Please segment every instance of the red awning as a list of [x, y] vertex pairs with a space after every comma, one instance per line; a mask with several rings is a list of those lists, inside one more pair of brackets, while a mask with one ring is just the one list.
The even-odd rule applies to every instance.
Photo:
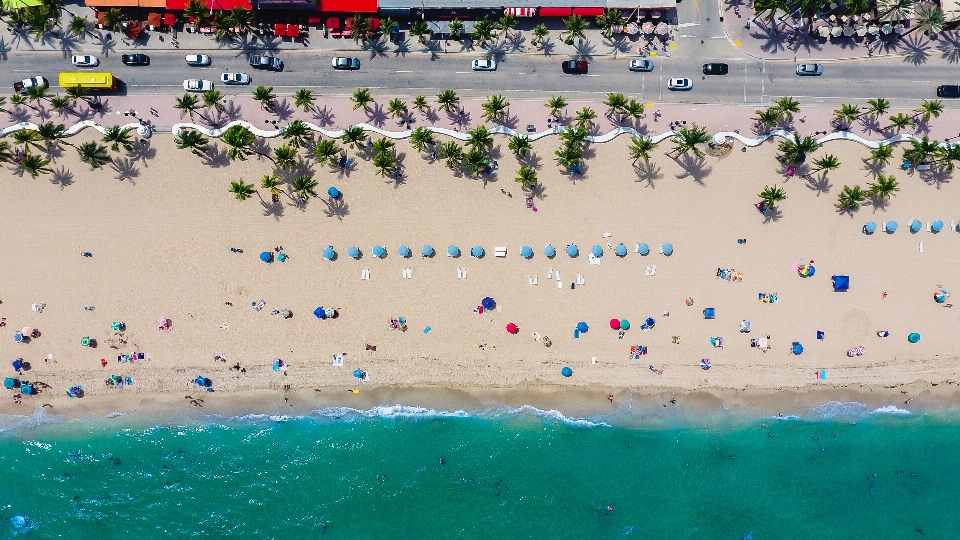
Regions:
[[376, 13], [378, 10], [377, 0], [319, 0], [320, 4], [320, 11], [332, 13]]
[[286, 30], [286, 35], [293, 38], [298, 37], [299, 33], [299, 29], [298, 25], [294, 24], [288, 24]]
[[158, 28], [162, 26], [162, 15], [159, 13], [152, 12], [147, 14], [147, 24], [150, 26], [156, 27]]
[[512, 15], [516, 17], [532, 17], [536, 15], [536, 8], [504, 8], [504, 15]]
[[326, 22], [326, 26], [328, 30], [339, 30], [340, 26], [340, 22], [339, 18], [333, 17], [329, 17]]
[[604, 14], [604, 7], [580, 7], [578, 8], [573, 8], [573, 14], [580, 16], [600, 16]]
[[538, 14], [543, 17], [569, 17], [573, 9], [568, 7], [566, 8], [544, 7], [539, 9]]
[[[229, 10], [235, 8], [240, 8], [248, 10], [253, 9], [249, 0], [204, 0], [208, 9], [219, 10]], [[171, 10], [184, 10], [188, 0], [166, 0], [166, 9]]]
[[276, 24], [275, 25], [274, 32], [274, 36], [278, 37], [282, 37], [286, 35], [286, 29], [285, 25], [278, 23]]
[[176, 16], [172, 13], [165, 13], [163, 17], [163, 21], [164, 25], [169, 26], [173, 26], [176, 22]]

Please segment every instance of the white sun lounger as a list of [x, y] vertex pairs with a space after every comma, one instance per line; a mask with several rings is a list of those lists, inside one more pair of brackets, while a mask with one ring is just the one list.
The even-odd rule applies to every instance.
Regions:
[[498, 246], [496, 247], [495, 248], [495, 256], [498, 257], [506, 257], [507, 255], [507, 247]]
[[883, 232], [887, 232], [887, 223], [885, 220], [881, 225], [881, 231]]
[[651, 266], [649, 265], [647, 265], [645, 275], [650, 276], [651, 274]]
[[926, 230], [928, 232], [932, 232], [932, 225], [928, 220]]
[[654, 276], [656, 272], [656, 265], [653, 265], [651, 268], [650, 276]]

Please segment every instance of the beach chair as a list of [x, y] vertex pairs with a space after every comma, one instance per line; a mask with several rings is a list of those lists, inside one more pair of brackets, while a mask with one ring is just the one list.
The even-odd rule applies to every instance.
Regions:
[[932, 222], [928, 221], [926, 224], [926, 231], [928, 232], [932, 232]]
[[507, 249], [506, 247], [498, 246], [500, 247], [495, 247], [495, 256], [498, 257], [506, 257], [507, 255]]
[[645, 275], [650, 276], [651, 274], [651, 266], [649, 265], [647, 265]]
[[664, 249], [664, 248], [663, 244], [660, 244], [659, 249], [659, 253], [661, 254], [665, 254]]
[[715, 319], [715, 308], [705, 308], [703, 311], [703, 315], [704, 319]]
[[885, 220], [881, 225], [881, 232], [887, 232], [887, 223]]
[[951, 220], [950, 225], [951, 232], [952, 231], [956, 231], [957, 227], [956, 226], [955, 220]]
[[653, 265], [651, 268], [650, 276], [654, 276], [656, 272], [656, 265]]
[[750, 321], [746, 320], [742, 320], [739, 327], [741, 333], [748, 333], [751, 331], [752, 325]]

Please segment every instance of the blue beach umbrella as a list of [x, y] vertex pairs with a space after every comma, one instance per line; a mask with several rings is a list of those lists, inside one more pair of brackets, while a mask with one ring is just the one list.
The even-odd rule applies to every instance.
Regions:
[[470, 253], [472, 257], [479, 258], [483, 257], [484, 253], [484, 249], [480, 246], [475, 246], [472, 248]]
[[649, 245], [645, 243], [641, 243], [640, 245], [639, 252], [642, 256], [645, 256], [649, 254], [650, 250]]
[[481, 306], [486, 310], [488, 310], [494, 308], [496, 304], [493, 298], [489, 297], [484, 297], [481, 302]]
[[898, 227], [898, 223], [895, 221], [890, 221], [887, 225], [887, 232], [892, 233], [896, 231]]
[[564, 377], [568, 377], [572, 376], [573, 372], [571, 368], [569, 367], [564, 367], [561, 369], [561, 373]]
[[671, 243], [666, 243], [662, 245], [662, 248], [664, 255], [671, 255], [673, 252], [673, 247]]
[[21, 343], [23, 340], [23, 336], [21, 332], [16, 332], [14, 335], [14, 339], [16, 343]]
[[313, 311], [313, 314], [319, 319], [323, 319], [326, 317], [324, 307], [320, 306]]
[[9, 378], [5, 378], [4, 383], [5, 388], [10, 389], [14, 388], [17, 384], [17, 380], [13, 378], [7, 377]]
[[911, 343], [916, 343], [920, 340], [920, 336], [921, 337], [919, 333], [913, 332], [908, 335], [908, 341]]
[[21, 387], [21, 393], [24, 395], [31, 395], [34, 393], [33, 386], [29, 384], [22, 384]]
[[384, 258], [386, 255], [386, 250], [383, 246], [379, 245], [377, 245], [372, 248], [372, 253], [375, 257], [380, 258]]
[[602, 257], [603, 253], [603, 248], [599, 245], [595, 245], [591, 248], [591, 252], [594, 257]]
[[423, 257], [429, 257], [433, 256], [435, 252], [434, 248], [430, 245], [424, 245], [422, 248], [421, 253]]
[[577, 256], [579, 252], [578, 247], [574, 244], [570, 244], [566, 249], [566, 253], [571, 257], [575, 257]]
[[872, 221], [866, 223], [863, 229], [866, 234], [873, 234], [876, 230], [876, 223]]
[[458, 247], [454, 245], [450, 245], [449, 247], [448, 245], [447, 252], [448, 256], [453, 257], [457, 257], [460, 255], [460, 251]]
[[933, 222], [932, 227], [932, 231], [936, 233], [938, 233], [942, 230], [943, 226], [943, 222], [941, 220], [937, 220]]
[[361, 370], [358, 368], [353, 371], [353, 376], [357, 378], [362, 378], [363, 374], [362, 370]]
[[586, 322], [582, 321], [578, 323], [576, 328], [579, 332], [583, 333], [588, 331], [588, 326]]
[[648, 317], [645, 321], [645, 325], [650, 328], [653, 328], [655, 325], [655, 319], [651, 317]]
[[909, 226], [911, 232], [915, 233], [920, 231], [922, 225], [920, 221], [915, 219], [915, 220], [911, 221], [910, 225]]
[[400, 257], [405, 258], [409, 257], [411, 255], [411, 251], [409, 247], [405, 245], [400, 245], [398, 248], [397, 252]]
[[331, 186], [330, 188], [329, 186], [327, 193], [330, 198], [334, 198], [334, 199], [340, 196], [340, 191], [335, 187]]
[[520, 255], [524, 258], [528, 259], [532, 258], [533, 254], [533, 249], [528, 246], [523, 246], [520, 251]]
[[804, 349], [802, 345], [798, 342], [794, 342], [792, 345], [792, 352], [794, 355], [798, 355], [802, 354]]
[[335, 256], [335, 252], [333, 246], [329, 245], [324, 249], [322, 254], [324, 258], [328, 260], [332, 260]]
[[348, 255], [349, 257], [354, 259], [358, 259], [360, 255], [360, 253], [359, 249], [355, 246], [352, 246], [348, 248]]
[[553, 258], [556, 254], [556, 250], [555, 249], [552, 245], [549, 244], [545, 246], [544, 251], [544, 255], [549, 258]]
[[23, 367], [23, 362], [22, 360], [18, 358], [12, 362], [12, 365], [13, 369], [18, 371], [22, 369]]
[[261, 253], [259, 257], [262, 262], [270, 263], [273, 259], [273, 254], [270, 252], [265, 251]]
[[615, 250], [615, 254], [620, 257], [625, 257], [627, 253], [627, 249], [625, 245], [621, 243], [616, 246]]

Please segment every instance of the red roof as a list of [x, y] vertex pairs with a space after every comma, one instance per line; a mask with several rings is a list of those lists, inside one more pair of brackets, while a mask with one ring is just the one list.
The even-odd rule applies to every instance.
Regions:
[[[203, 0], [207, 7], [216, 10], [229, 10], [235, 8], [242, 8], [250, 11], [252, 8], [249, 0]], [[184, 10], [188, 0], [166, 0], [166, 9], [171, 10]]]
[[378, 7], [377, 0], [320, 0], [320, 11], [325, 12], [356, 13], [374, 13], [378, 11]]
[[570, 17], [572, 9], [568, 7], [564, 8], [548, 7], [542, 7], [538, 9], [538, 14], [543, 17]]

